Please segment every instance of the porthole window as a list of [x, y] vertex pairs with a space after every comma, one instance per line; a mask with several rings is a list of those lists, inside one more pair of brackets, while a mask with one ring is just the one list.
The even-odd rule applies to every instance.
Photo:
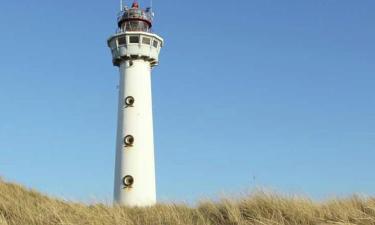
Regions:
[[144, 44], [151, 45], [151, 39], [147, 37], [143, 37], [142, 40], [142, 44]]
[[134, 178], [132, 176], [128, 175], [124, 177], [123, 180], [123, 184], [125, 187], [126, 188], [130, 188], [134, 183]]
[[128, 107], [132, 107], [133, 106], [135, 101], [134, 97], [130, 96], [128, 96], [127, 98], [126, 96], [125, 102], [125, 106]]
[[153, 45], [156, 49], [158, 46], [158, 41], [154, 40]]
[[133, 146], [134, 142], [135, 141], [133, 136], [131, 135], [127, 135], [124, 139], [124, 143], [126, 147], [130, 147]]
[[129, 43], [139, 43], [139, 36], [130, 36], [129, 39]]
[[125, 36], [123, 37], [119, 37], [118, 40], [118, 44], [119, 46], [126, 45], [126, 37]]

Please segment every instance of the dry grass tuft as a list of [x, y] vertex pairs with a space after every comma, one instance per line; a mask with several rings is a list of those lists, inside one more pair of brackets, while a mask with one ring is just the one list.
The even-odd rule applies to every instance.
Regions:
[[304, 225], [347, 224], [375, 225], [375, 199], [356, 196], [340, 200], [333, 200], [318, 204], [306, 198], [296, 197], [284, 197], [279, 195], [261, 192], [255, 193], [245, 198], [237, 200], [225, 199], [215, 203], [208, 201], [200, 203], [198, 207], [192, 208], [185, 205], [165, 204], [149, 208], [137, 208], [111, 207], [103, 204], [89, 205], [67, 202], [46, 197], [35, 191], [26, 189], [18, 185], [6, 183], [0, 180], [0, 225], [184, 225], [188, 224], [201, 225], [248, 225], [252, 224], [261, 225], [290, 225], [300, 224]]

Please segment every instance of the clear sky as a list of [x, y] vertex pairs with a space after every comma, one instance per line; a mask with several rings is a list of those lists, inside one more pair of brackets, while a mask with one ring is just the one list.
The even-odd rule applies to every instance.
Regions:
[[[204, 1], [194, 0], [154, 0], [155, 20], [155, 32], [165, 38], [160, 65], [153, 72], [154, 119], [158, 199], [163, 200], [194, 201], [202, 197], [212, 197], [222, 193], [234, 193], [260, 186], [287, 193], [303, 193], [318, 199], [338, 195], [345, 195], [355, 192], [375, 195], [375, 17], [373, 0], [273, 0]], [[105, 1], [72, 0], [56, 1], [47, 0], [0, 1], [0, 176], [55, 196], [84, 201], [112, 199], [114, 169], [118, 71], [112, 66], [110, 52], [106, 45], [106, 39], [115, 32], [119, 4], [117, 0]], [[148, 5], [149, 1], [140, 1], [142, 6]]]

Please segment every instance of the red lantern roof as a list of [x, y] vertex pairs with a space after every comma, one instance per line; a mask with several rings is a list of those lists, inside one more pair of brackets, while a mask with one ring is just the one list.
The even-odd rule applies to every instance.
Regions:
[[139, 8], [139, 5], [137, 1], [134, 1], [132, 5], [132, 8]]

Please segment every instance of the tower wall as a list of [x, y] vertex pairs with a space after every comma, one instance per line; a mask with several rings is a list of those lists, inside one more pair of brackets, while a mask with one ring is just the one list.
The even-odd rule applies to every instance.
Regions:
[[[117, 140], [115, 178], [115, 184], [114, 199], [117, 204], [129, 206], [149, 206], [156, 203], [155, 171], [154, 158], [153, 126], [152, 107], [151, 80], [151, 63], [140, 58], [136, 60], [127, 60], [122, 62], [119, 67], [120, 75], [118, 117]], [[127, 176], [133, 177], [133, 183], [127, 187], [123, 179]], [[133, 143], [127, 147], [124, 138], [130, 135], [133, 139]], [[126, 99], [130, 97], [134, 99], [134, 103], [130, 106], [126, 106]]]

